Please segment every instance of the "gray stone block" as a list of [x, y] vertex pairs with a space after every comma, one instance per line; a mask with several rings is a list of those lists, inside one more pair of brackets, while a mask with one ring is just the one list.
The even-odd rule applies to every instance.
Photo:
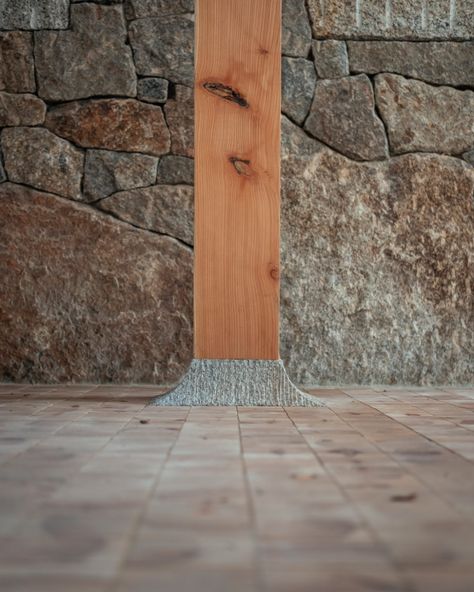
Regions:
[[194, 160], [188, 157], [172, 155], [165, 155], [160, 160], [158, 167], [157, 177], [156, 181], [160, 184], [182, 184], [193, 185], [194, 181]]
[[283, 55], [295, 57], [307, 57], [311, 43], [311, 28], [305, 5], [305, 0], [283, 0], [282, 11], [282, 37], [281, 42]]
[[69, 0], [0, 0], [0, 30], [13, 30], [17, 29], [28, 30], [53, 29], [66, 29], [69, 25]]
[[138, 100], [139, 99], [147, 102], [160, 104], [165, 103], [168, 97], [168, 93], [169, 81], [163, 78], [151, 77], [138, 80], [137, 93]]
[[297, 58], [283, 57], [282, 62], [282, 102], [281, 109], [283, 113], [299, 124], [302, 124], [306, 117], [310, 108], [314, 92], [316, 80], [316, 75], [313, 63], [303, 58]]
[[316, 398], [299, 390], [291, 381], [286, 373], [282, 360], [244, 360], [194, 359], [179, 385], [169, 392], [154, 398], [151, 405], [204, 406], [227, 406], [231, 405], [252, 406], [322, 406], [321, 402]]
[[313, 41], [312, 46], [315, 67], [319, 78], [323, 78], [334, 79], [349, 75], [349, 63], [346, 44], [344, 41], [332, 40], [325, 40], [321, 41]]

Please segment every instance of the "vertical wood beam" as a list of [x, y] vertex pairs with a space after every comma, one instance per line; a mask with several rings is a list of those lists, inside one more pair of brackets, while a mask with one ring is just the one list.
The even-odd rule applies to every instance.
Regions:
[[195, 358], [220, 359], [277, 360], [279, 355], [280, 116], [281, 76], [280, 72], [281, 0], [197, 0], [196, 19], [195, 77], [195, 243], [194, 289]]

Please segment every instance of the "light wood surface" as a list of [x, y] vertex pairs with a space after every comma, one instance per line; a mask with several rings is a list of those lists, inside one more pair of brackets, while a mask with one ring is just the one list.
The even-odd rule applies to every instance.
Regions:
[[195, 357], [217, 359], [277, 359], [279, 355], [279, 218], [280, 196], [280, 54], [281, 0], [198, 0], [196, 16], [195, 91]]

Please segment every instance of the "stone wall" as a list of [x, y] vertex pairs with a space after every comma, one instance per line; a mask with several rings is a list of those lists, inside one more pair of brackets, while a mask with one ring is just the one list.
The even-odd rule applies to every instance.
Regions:
[[[169, 382], [178, 379], [192, 356], [193, 124], [193, 0], [0, 0], [0, 380], [44, 382], [66, 381]], [[283, 21], [282, 174], [282, 355], [294, 380], [309, 383], [464, 383], [473, 381], [473, 299], [474, 29], [472, 0], [405, 1], [365, 0], [285, 0]]]

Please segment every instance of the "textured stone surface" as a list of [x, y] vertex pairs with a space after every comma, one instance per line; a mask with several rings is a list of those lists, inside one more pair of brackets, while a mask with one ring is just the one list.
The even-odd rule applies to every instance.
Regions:
[[281, 157], [284, 158], [294, 155], [303, 156], [313, 154], [322, 148], [323, 145], [309, 136], [298, 126], [289, 120], [286, 116], [282, 115], [281, 120]]
[[315, 67], [319, 78], [326, 78], [331, 79], [338, 78], [349, 75], [349, 62], [346, 44], [344, 41], [332, 40], [320, 40], [318, 41], [313, 41], [312, 46]]
[[148, 17], [174, 15], [189, 13], [194, 12], [194, 0], [125, 0], [125, 8], [127, 18], [132, 19]]
[[474, 149], [463, 154], [463, 156], [464, 160], [474, 166]]
[[194, 163], [193, 159], [181, 156], [170, 155], [166, 155], [161, 158], [158, 166], [157, 179], [157, 183], [164, 184], [185, 184], [192, 185], [194, 181]]
[[193, 85], [194, 24], [193, 19], [189, 15], [182, 16], [167, 16], [156, 18], [146, 18], [132, 21], [129, 28], [130, 41], [133, 49], [137, 72], [142, 75], [163, 77], [177, 83]]
[[96, 95], [113, 95], [136, 96], [136, 78], [131, 49], [126, 43], [126, 28], [121, 6], [104, 6], [88, 3], [71, 6], [71, 20], [72, 30], [62, 31], [42, 31], [35, 34], [35, 57], [39, 90], [39, 95], [47, 100], [62, 101], [84, 98]]
[[191, 356], [192, 306], [192, 252], [173, 239], [138, 230], [89, 207], [4, 182], [0, 188], [1, 249], [0, 256], [0, 307], [1, 311], [0, 338], [2, 349], [0, 376], [2, 380], [45, 382], [75, 381], [80, 382], [168, 382], [177, 379]]
[[10, 181], [27, 185], [73, 199], [81, 199], [81, 182], [84, 156], [82, 152], [66, 141], [56, 136], [43, 128], [16, 127], [4, 129], [1, 135], [1, 142], [6, 172]]
[[6, 174], [3, 166], [3, 162], [0, 153], [0, 183], [3, 183], [5, 180], [6, 182]]
[[474, 92], [457, 90], [447, 87], [435, 87], [417, 80], [407, 80], [400, 76], [388, 74], [376, 75], [375, 88], [377, 105], [387, 127], [391, 150], [396, 153], [419, 151], [459, 154], [474, 147]]
[[352, 72], [364, 72], [370, 74], [375, 74], [385, 72], [394, 73], [423, 80], [430, 83], [443, 84], [457, 86], [474, 86], [474, 42], [409, 42], [387, 41], [348, 41], [348, 48], [350, 59], [350, 67]]
[[46, 106], [44, 102], [34, 95], [25, 93], [21, 94], [15, 94], [0, 91], [0, 127], [30, 125], [32, 126], [41, 124], [44, 122], [46, 111]]
[[110, 196], [98, 203], [98, 207], [117, 216], [123, 220], [141, 228], [147, 229], [175, 237], [188, 244], [193, 244], [193, 188], [186, 185], [158, 185], [151, 187], [120, 192]]
[[315, 94], [310, 113], [305, 124], [305, 128], [318, 139], [328, 144], [335, 149], [352, 158], [362, 160], [373, 160], [385, 158], [388, 153], [387, 142], [383, 124], [375, 112], [372, 86], [367, 76], [361, 75], [333, 80], [319, 80], [316, 84]]
[[152, 103], [165, 103], [168, 97], [168, 91], [169, 83], [166, 79], [153, 77], [151, 78], [143, 78], [138, 81], [137, 90], [137, 97], [141, 100]]
[[168, 152], [170, 144], [170, 136], [160, 107], [130, 99], [98, 99], [89, 101], [73, 102], [53, 108], [48, 112], [45, 125], [53, 132], [74, 142], [83, 147], [108, 149], [120, 151], [141, 152], [158, 155]]
[[18, 31], [0, 33], [0, 90], [4, 90], [15, 93], [27, 92], [31, 92], [35, 90], [34, 66], [32, 40], [32, 34], [28, 32]]
[[472, 194], [474, 186], [474, 169], [459, 159], [436, 155], [405, 155], [382, 162], [362, 163], [351, 161], [324, 147], [311, 156], [292, 155], [282, 161], [282, 357], [289, 373], [296, 382], [314, 383], [467, 383], [472, 381], [472, 360], [469, 354], [474, 344], [473, 299], [467, 278], [472, 277], [468, 254], [474, 247]]
[[311, 28], [305, 5], [305, 0], [283, 0], [282, 9], [282, 34], [281, 42], [283, 55], [297, 57], [307, 57], [311, 44]]
[[317, 398], [301, 391], [292, 383], [287, 374], [281, 360], [247, 360], [193, 359], [191, 364], [179, 385], [167, 393], [157, 397], [152, 401], [152, 405], [163, 406], [173, 405], [184, 406], [322, 406]]
[[150, 155], [117, 152], [100, 150], [88, 150], [86, 154], [83, 186], [84, 196], [87, 201], [94, 201], [118, 191], [148, 186], [154, 184], [156, 177], [158, 158]]
[[64, 29], [68, 27], [69, 23], [69, 0], [0, 0], [0, 29], [27, 29], [31, 30], [40, 29]]
[[308, 8], [312, 24], [313, 36], [317, 38], [341, 38], [410, 39], [414, 40], [435, 39], [471, 39], [474, 28], [474, 12], [472, 8], [472, 0], [437, 0], [429, 3], [424, 0], [401, 0], [384, 2], [380, 0], [325, 0], [308, 0]]
[[178, 84], [176, 88], [175, 98], [168, 100], [164, 108], [166, 116], [166, 120], [171, 134], [171, 150], [174, 154], [191, 157], [194, 157], [194, 114], [193, 93], [192, 89]]
[[303, 123], [309, 110], [313, 96], [316, 80], [316, 75], [313, 63], [311, 61], [301, 58], [296, 58], [284, 57], [282, 60], [282, 100], [281, 108], [283, 113], [299, 124]]

